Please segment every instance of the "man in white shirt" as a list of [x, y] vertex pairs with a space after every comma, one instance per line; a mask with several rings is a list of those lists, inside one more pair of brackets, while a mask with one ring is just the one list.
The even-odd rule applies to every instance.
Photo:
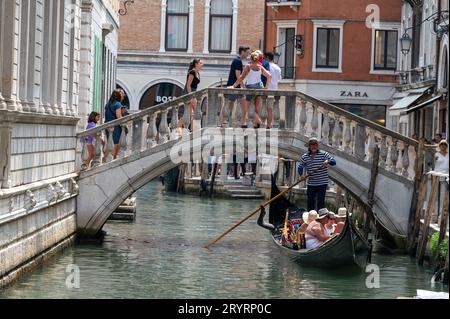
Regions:
[[435, 166], [434, 170], [441, 173], [448, 174], [449, 174], [449, 161], [448, 144], [446, 140], [441, 140], [439, 143], [439, 150], [435, 155]]
[[[278, 84], [281, 79], [282, 79], [280, 67], [276, 64], [274, 62], [274, 54], [271, 52], [265, 52], [264, 56], [265, 60], [269, 62], [270, 66], [270, 72], [272, 76], [272, 80], [268, 88], [270, 90], [278, 90]], [[269, 98], [267, 106], [268, 117], [267, 120], [267, 127], [270, 128], [272, 127], [273, 119], [273, 100]]]

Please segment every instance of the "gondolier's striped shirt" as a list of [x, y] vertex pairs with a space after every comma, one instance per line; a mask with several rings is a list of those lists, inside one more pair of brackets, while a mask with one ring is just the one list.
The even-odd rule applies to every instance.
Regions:
[[300, 159], [298, 167], [298, 172], [300, 176], [303, 174], [303, 170], [305, 167], [308, 174], [314, 174], [308, 178], [308, 186], [318, 186], [327, 185], [329, 182], [328, 171], [327, 167], [322, 168], [315, 172], [323, 163], [325, 160], [329, 160], [329, 165], [333, 166], [336, 165], [336, 161], [327, 151], [318, 150], [313, 158], [309, 152], [303, 155]]

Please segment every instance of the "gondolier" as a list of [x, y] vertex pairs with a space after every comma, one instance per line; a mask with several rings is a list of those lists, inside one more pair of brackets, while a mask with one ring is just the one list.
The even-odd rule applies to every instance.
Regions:
[[306, 169], [307, 173], [311, 174], [308, 179], [307, 186], [307, 203], [308, 211], [313, 210], [320, 210], [321, 208], [325, 208], [325, 200], [326, 190], [329, 182], [328, 169], [329, 165], [333, 166], [336, 165], [336, 160], [327, 152], [319, 149], [319, 142], [317, 138], [310, 138], [305, 145], [308, 149], [308, 152], [301, 157], [298, 166], [298, 172], [301, 177], [303, 174], [303, 170]]

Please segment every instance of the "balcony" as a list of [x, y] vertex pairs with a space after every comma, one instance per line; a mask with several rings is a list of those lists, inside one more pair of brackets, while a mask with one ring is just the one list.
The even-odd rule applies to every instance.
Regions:
[[400, 85], [405, 86], [410, 85], [419, 84], [435, 80], [436, 76], [435, 74], [434, 65], [428, 65], [405, 71], [399, 71]]
[[301, 0], [267, 0], [266, 5], [276, 12], [278, 12], [279, 8], [282, 7], [290, 7], [293, 11], [297, 12], [298, 10], [298, 8], [301, 4]]

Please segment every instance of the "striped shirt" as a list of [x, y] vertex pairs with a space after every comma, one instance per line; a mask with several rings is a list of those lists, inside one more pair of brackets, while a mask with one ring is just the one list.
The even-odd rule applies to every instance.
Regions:
[[333, 166], [337, 164], [335, 160], [327, 151], [318, 150], [313, 158], [309, 152], [303, 155], [300, 159], [298, 167], [298, 171], [299, 175], [303, 175], [303, 170], [305, 167], [308, 174], [313, 174], [308, 179], [308, 186], [317, 186], [328, 185], [329, 181], [328, 172], [328, 167], [319, 168], [327, 159], [329, 161], [329, 165]]

